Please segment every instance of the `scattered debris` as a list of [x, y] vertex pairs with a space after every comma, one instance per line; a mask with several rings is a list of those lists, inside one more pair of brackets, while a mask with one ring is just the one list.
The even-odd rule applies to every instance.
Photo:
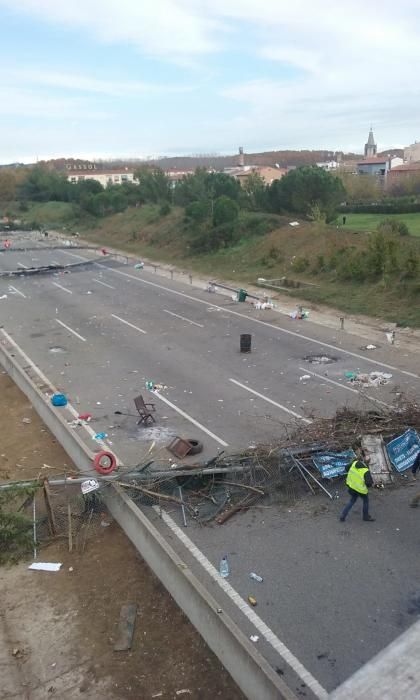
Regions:
[[308, 374], [300, 376], [299, 380], [302, 381], [306, 381], [310, 379], [311, 378], [310, 375], [306, 375]]
[[263, 582], [263, 578], [259, 575], [254, 572], [251, 572], [249, 575], [251, 579], [252, 579], [260, 583]]
[[64, 394], [59, 393], [55, 394], [51, 397], [51, 402], [53, 406], [57, 407], [61, 407], [66, 406], [68, 402], [67, 398]]
[[339, 358], [337, 357], [326, 355], [321, 355], [311, 354], [304, 357], [303, 360], [309, 363], [314, 364], [330, 364], [338, 361]]
[[114, 651], [126, 651], [131, 649], [137, 612], [137, 605], [132, 603], [130, 604], [126, 604], [121, 607], [119, 620], [117, 640], [114, 645]]
[[143, 262], [139, 262], [134, 265], [134, 269], [144, 269], [144, 264]]
[[296, 227], [300, 225], [301, 224], [297, 221], [291, 221], [293, 222], [289, 222], [289, 225], [293, 227]]
[[257, 601], [255, 597], [251, 595], [248, 596], [248, 601], [249, 603], [252, 607], [256, 607], [257, 605]]
[[257, 635], [251, 635], [250, 638], [251, 641], [255, 643], [259, 641], [259, 636]]
[[368, 373], [361, 373], [357, 371], [348, 371], [344, 373], [346, 378], [353, 384], [357, 385], [362, 386], [376, 387], [385, 385], [389, 383], [392, 378], [392, 374], [383, 372], [375, 371]]
[[31, 419], [26, 417], [22, 419], [22, 423], [27, 424], [31, 424]]
[[55, 572], [59, 571], [63, 563], [33, 562], [28, 568], [28, 569], [33, 570], [46, 571], [51, 572]]

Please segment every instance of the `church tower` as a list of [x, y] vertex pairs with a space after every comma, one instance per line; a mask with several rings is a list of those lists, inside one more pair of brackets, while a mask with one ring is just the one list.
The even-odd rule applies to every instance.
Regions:
[[376, 156], [377, 152], [377, 146], [375, 142], [372, 127], [369, 132], [368, 140], [366, 144], [365, 143], [364, 152], [365, 158], [370, 158]]

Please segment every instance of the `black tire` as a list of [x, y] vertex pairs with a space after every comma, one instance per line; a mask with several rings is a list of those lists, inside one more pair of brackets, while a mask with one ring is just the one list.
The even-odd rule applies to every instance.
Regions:
[[185, 440], [191, 445], [191, 448], [187, 456], [192, 456], [201, 453], [203, 449], [203, 443], [197, 440], [189, 439]]

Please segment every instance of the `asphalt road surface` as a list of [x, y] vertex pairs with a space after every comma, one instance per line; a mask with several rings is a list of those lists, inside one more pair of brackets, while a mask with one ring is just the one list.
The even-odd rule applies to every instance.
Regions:
[[[108, 442], [127, 465], [140, 463], [153, 440], [160, 452], [174, 435], [197, 438], [204, 443], [203, 460], [220, 450], [233, 451], [260, 443], [274, 443], [288, 425], [306, 425], [313, 415], [332, 415], [340, 405], [363, 406], [367, 401], [391, 403], [396, 389], [418, 397], [420, 386], [417, 357], [387, 345], [372, 351], [362, 350], [367, 341], [305, 321], [294, 321], [274, 311], [260, 311], [222, 296], [105, 258], [87, 250], [51, 250], [51, 241], [13, 236], [13, 248], [0, 256], [0, 271], [92, 260], [91, 264], [65, 272], [19, 277], [0, 277], [0, 325], [80, 411], [94, 414], [93, 429], [108, 433]], [[192, 522], [184, 529], [178, 513], [166, 514], [146, 507], [149, 517], [249, 636], [257, 633], [259, 649], [293, 688], [309, 697], [322, 697], [408, 627], [420, 611], [418, 514], [406, 507], [413, 489], [401, 488], [397, 491], [373, 494], [371, 507], [377, 523], [363, 524], [357, 507], [344, 525], [336, 520], [345, 495], [338, 501], [309, 496], [292, 507], [278, 506], [256, 509], [221, 526], [199, 527]], [[369, 389], [365, 399], [346, 381], [345, 371], [388, 371], [393, 377], [387, 386]], [[138, 428], [134, 418], [113, 415], [116, 410], [133, 412], [133, 398], [140, 393], [157, 404], [158, 422], [151, 428]], [[232, 569], [227, 583], [214, 570], [226, 552]], [[239, 338], [242, 333], [252, 333], [252, 353], [239, 353]], [[144, 385], [147, 380], [166, 385], [164, 391], [151, 399]], [[259, 604], [253, 612], [240, 601], [254, 594]], [[249, 571], [261, 573], [265, 582], [257, 585], [249, 580]], [[310, 362], [314, 355], [328, 356], [333, 360], [327, 365]], [[288, 664], [282, 658], [290, 652]]]

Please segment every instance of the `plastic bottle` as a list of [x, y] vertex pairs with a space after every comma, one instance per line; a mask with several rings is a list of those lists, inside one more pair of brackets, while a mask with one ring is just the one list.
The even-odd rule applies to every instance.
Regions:
[[250, 578], [251, 578], [256, 581], [260, 583], [263, 582], [263, 578], [257, 574], [253, 572], [250, 573]]
[[229, 566], [227, 558], [227, 555], [224, 555], [220, 562], [219, 571], [220, 575], [224, 578], [228, 577], [230, 572], [229, 570]]

